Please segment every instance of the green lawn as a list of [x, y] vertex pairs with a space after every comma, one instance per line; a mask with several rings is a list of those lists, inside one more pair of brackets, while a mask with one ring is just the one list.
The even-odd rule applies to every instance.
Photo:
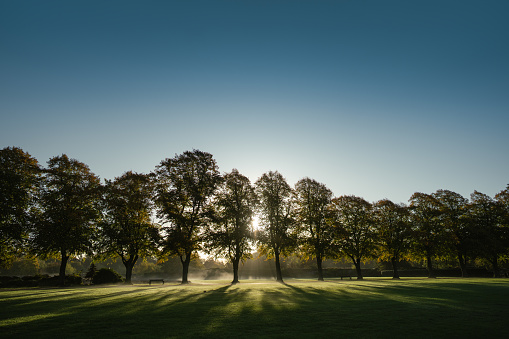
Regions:
[[509, 279], [403, 279], [399, 281], [372, 278], [361, 281], [330, 280], [323, 282], [308, 280], [287, 280], [285, 285], [270, 281], [244, 281], [235, 286], [230, 286], [227, 281], [201, 281], [185, 286], [174, 284], [94, 287], [9, 289], [0, 290], [0, 338], [168, 338], [172, 337], [209, 338], [268, 337], [336, 338], [340, 337], [395, 338], [423, 337], [428, 338], [447, 338], [458, 337], [479, 338], [491, 336], [504, 337], [509, 334]]

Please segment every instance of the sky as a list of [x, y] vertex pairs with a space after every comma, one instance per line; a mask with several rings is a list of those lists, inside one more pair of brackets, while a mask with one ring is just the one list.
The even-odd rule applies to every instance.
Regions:
[[444, 188], [468, 196], [475, 190], [494, 196], [509, 184], [509, 1], [347, 1], [261, 0], [153, 1], [27, 1], [1, 0], [0, 11], [0, 147], [16, 146], [36, 157], [43, 166], [50, 158], [64, 153], [87, 164], [101, 178], [112, 179], [130, 170], [148, 174], [164, 159], [194, 148], [213, 154], [222, 173], [236, 168], [253, 181], [269, 170], [281, 172], [292, 186], [301, 178], [309, 177], [325, 184], [337, 195], [358, 195], [371, 202], [386, 198], [396, 202], [406, 202], [414, 192], [431, 193]]

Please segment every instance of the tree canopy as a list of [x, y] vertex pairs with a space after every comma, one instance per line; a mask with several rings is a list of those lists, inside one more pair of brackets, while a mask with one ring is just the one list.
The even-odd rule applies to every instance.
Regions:
[[6, 147], [0, 151], [0, 267], [7, 267], [16, 255], [19, 255], [28, 234], [28, 228], [31, 215], [30, 210], [34, 208], [35, 202], [35, 198], [40, 177], [40, 168], [37, 160], [21, 149], [16, 147]]
[[43, 256], [60, 255], [61, 259], [60, 276], [60, 282], [63, 286], [65, 280], [65, 270], [68, 259], [73, 256], [92, 252], [93, 242], [97, 235], [97, 223], [100, 217], [99, 196], [100, 181], [98, 177], [90, 171], [88, 166], [74, 159], [69, 159], [66, 154], [51, 158], [48, 162], [48, 167], [45, 171], [39, 195], [39, 204], [42, 209], [31, 232], [32, 247], [36, 253]]
[[157, 215], [165, 223], [163, 226], [164, 246], [163, 250], [170, 255], [178, 255], [183, 265], [182, 284], [188, 283], [188, 274], [189, 264], [192, 258], [201, 247], [204, 233], [213, 216], [213, 195], [222, 179], [215, 161], [210, 153], [195, 150], [185, 152], [172, 158], [168, 158], [162, 161], [156, 169], [156, 197]]
[[111, 255], [119, 255], [126, 269], [126, 283], [131, 283], [132, 271], [139, 257], [157, 254], [159, 239], [159, 227], [151, 221], [151, 215], [153, 191], [153, 183], [149, 175], [134, 173], [130, 171], [112, 181], [106, 180], [103, 192], [104, 215], [100, 227], [101, 234], [100, 238], [102, 252]]
[[324, 281], [322, 265], [322, 262], [325, 257], [331, 255], [332, 251], [331, 244], [334, 238], [334, 230], [332, 226], [326, 222], [328, 209], [332, 196], [332, 192], [323, 184], [309, 178], [305, 178], [298, 181], [295, 186], [296, 208], [296, 219], [298, 227], [298, 232], [303, 252], [310, 256], [315, 257], [317, 262], [318, 276], [318, 280]]
[[225, 174], [224, 179], [217, 192], [215, 198], [215, 216], [207, 237], [208, 241], [207, 246], [210, 251], [226, 259], [233, 264], [233, 282], [234, 284], [239, 282], [239, 262], [243, 261], [251, 256], [251, 244], [254, 240], [254, 232], [252, 228], [252, 224], [253, 218], [258, 201], [255, 191], [248, 178], [241, 174], [234, 168], [232, 172]]
[[276, 279], [282, 282], [283, 280], [280, 263], [280, 255], [289, 254], [296, 244], [296, 239], [294, 231], [294, 214], [293, 193], [285, 178], [278, 172], [269, 171], [261, 176], [256, 182], [256, 191], [259, 200], [260, 224], [261, 228], [258, 232], [257, 240], [259, 241], [261, 253], [266, 254], [275, 258], [276, 270]]

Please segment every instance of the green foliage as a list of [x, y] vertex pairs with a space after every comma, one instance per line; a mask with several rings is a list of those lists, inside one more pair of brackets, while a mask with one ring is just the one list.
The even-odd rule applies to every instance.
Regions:
[[34, 208], [36, 191], [40, 175], [40, 169], [37, 160], [21, 149], [16, 147], [6, 147], [0, 151], [0, 264], [0, 268], [6, 268], [11, 264], [15, 257], [20, 255], [27, 235], [33, 208]]
[[302, 251], [307, 257], [314, 257], [317, 259], [318, 279], [323, 281], [322, 264], [322, 260], [327, 256], [332, 255], [332, 244], [334, 237], [333, 225], [327, 223], [328, 209], [332, 196], [332, 192], [323, 184], [309, 178], [304, 178], [297, 182], [295, 186], [295, 197], [296, 211], [297, 231]]
[[123, 282], [124, 280], [117, 272], [112, 269], [108, 268], [100, 268], [93, 277], [92, 279], [92, 283], [96, 285], [99, 284], [113, 284]]
[[233, 264], [234, 276], [233, 282], [238, 282], [238, 270], [239, 262], [243, 261], [251, 256], [251, 241], [254, 240], [254, 234], [252, 228], [252, 221], [256, 205], [258, 201], [254, 190], [248, 178], [242, 175], [234, 168], [232, 172], [224, 175], [224, 179], [215, 196], [214, 207], [215, 205], [214, 221], [209, 229], [207, 233], [207, 250], [218, 256], [225, 258]]
[[120, 256], [126, 268], [126, 281], [130, 282], [133, 268], [140, 256], [149, 256], [157, 253], [159, 238], [159, 227], [151, 222], [151, 214], [153, 191], [153, 183], [149, 175], [127, 172], [111, 181], [106, 180], [103, 197], [103, 219], [100, 224], [100, 232], [99, 243], [103, 254]]
[[364, 259], [374, 256], [375, 245], [376, 229], [373, 224], [372, 215], [372, 205], [362, 198], [354, 196], [342, 196], [332, 199], [330, 210], [330, 217], [329, 221], [335, 228], [335, 236], [334, 243], [339, 255], [343, 254], [349, 257], [354, 264], [357, 270], [357, 278], [362, 279], [360, 264]]
[[65, 154], [50, 159], [42, 183], [39, 199], [39, 203], [42, 211], [38, 217], [31, 234], [33, 252], [43, 257], [60, 254], [62, 261], [60, 275], [63, 281], [67, 260], [72, 256], [90, 252], [93, 246], [92, 242], [96, 233], [96, 224], [100, 215], [99, 200], [99, 191], [100, 185], [99, 178], [91, 172], [88, 166], [74, 159], [69, 159]]
[[162, 161], [156, 169], [156, 197], [157, 215], [166, 223], [164, 229], [164, 252], [170, 255], [176, 255], [180, 257], [183, 265], [183, 283], [187, 283], [187, 269], [194, 253], [201, 249], [204, 231], [211, 220], [213, 215], [213, 195], [218, 185], [222, 179], [216, 163], [211, 154], [197, 150], [193, 150]]
[[409, 217], [410, 215], [408, 208], [402, 204], [395, 204], [389, 200], [385, 199], [377, 202], [373, 205], [373, 219], [376, 229], [376, 242], [378, 246], [378, 259], [391, 261], [394, 273], [394, 279], [399, 277], [397, 266], [399, 262], [406, 257], [410, 250], [413, 233], [412, 231]]
[[257, 235], [257, 239], [260, 245], [260, 253], [275, 257], [277, 279], [282, 281], [282, 276], [279, 261], [281, 253], [282, 255], [290, 254], [296, 244], [294, 210], [293, 192], [286, 180], [279, 172], [275, 172], [269, 171], [261, 176], [256, 183], [256, 191], [259, 200], [260, 224], [262, 228]]

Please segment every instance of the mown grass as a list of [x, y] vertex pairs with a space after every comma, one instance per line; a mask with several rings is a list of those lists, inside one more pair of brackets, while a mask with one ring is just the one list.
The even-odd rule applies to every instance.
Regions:
[[176, 337], [207, 338], [265, 337], [270, 338], [315, 338], [348, 336], [358, 338], [438, 338], [505, 336], [509, 333], [509, 279], [404, 279], [397, 281], [386, 279], [372, 279], [363, 281], [330, 280], [322, 283], [310, 280], [289, 280], [284, 284], [268, 281], [246, 281], [231, 287], [227, 281], [199, 282], [184, 286], [175, 284], [39, 289], [22, 289], [0, 290], [0, 338], [36, 337], [41, 338], [168, 338]]

